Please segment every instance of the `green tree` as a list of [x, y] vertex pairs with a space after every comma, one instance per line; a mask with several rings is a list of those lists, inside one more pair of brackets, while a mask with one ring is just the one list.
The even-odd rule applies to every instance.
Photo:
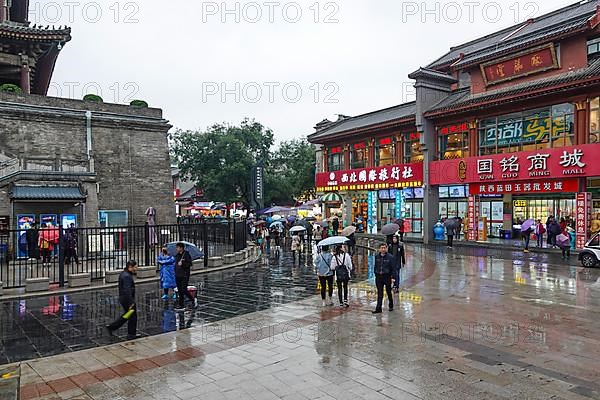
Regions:
[[179, 130], [170, 136], [171, 148], [173, 156], [177, 162], [182, 175], [203, 189], [206, 197], [215, 201], [221, 201], [226, 203], [241, 202], [248, 206], [251, 190], [251, 169], [261, 160], [268, 166], [269, 151], [274, 141], [272, 131], [255, 121], [246, 119], [238, 126], [216, 124], [204, 131], [185, 131]]
[[271, 157], [269, 168], [267, 170], [267, 179], [266, 196], [269, 201], [273, 203], [284, 204], [290, 204], [302, 199], [314, 198], [315, 192], [315, 147], [304, 138], [281, 142], [277, 150]]

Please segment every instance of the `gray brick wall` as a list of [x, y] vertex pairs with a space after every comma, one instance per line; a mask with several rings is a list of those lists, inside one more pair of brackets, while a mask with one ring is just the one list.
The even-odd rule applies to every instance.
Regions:
[[[143, 109], [111, 104], [96, 104], [83, 101], [36, 96], [29, 96], [0, 93], [0, 159], [20, 157], [41, 157], [86, 160], [86, 111], [92, 111], [92, 145], [97, 177], [86, 182], [72, 181], [84, 185], [88, 193], [85, 209], [85, 220], [87, 225], [97, 225], [97, 210], [129, 210], [129, 224], [142, 224], [146, 221], [145, 210], [150, 206], [157, 208], [157, 223], [173, 223], [175, 219], [167, 140], [167, 133], [171, 126], [162, 117], [162, 111], [158, 109]], [[0, 215], [10, 215], [10, 205], [7, 200], [8, 182], [4, 181], [0, 183]], [[14, 184], [34, 184], [20, 177]]]

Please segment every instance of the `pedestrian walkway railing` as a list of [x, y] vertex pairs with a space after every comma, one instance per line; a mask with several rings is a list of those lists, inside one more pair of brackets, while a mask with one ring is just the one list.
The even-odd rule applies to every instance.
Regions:
[[[5, 288], [25, 287], [28, 278], [48, 278], [51, 284], [64, 286], [70, 275], [88, 273], [92, 279], [103, 279], [107, 271], [121, 270], [128, 260], [136, 260], [139, 265], [156, 265], [156, 259], [165, 245], [172, 252], [177, 242], [184, 242], [192, 247], [190, 252], [195, 260], [202, 262], [207, 266], [209, 258], [239, 251], [246, 248], [248, 232], [246, 221], [230, 219], [202, 219], [204, 220], [167, 225], [147, 225], [112, 227], [95, 227], [64, 229], [55, 228], [51, 233], [36, 232], [22, 229], [0, 232], [0, 280]], [[52, 250], [40, 248], [39, 236], [51, 239]]]

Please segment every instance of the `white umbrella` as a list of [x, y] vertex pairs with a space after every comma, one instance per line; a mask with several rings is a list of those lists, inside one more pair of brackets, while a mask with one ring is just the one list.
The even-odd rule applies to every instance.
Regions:
[[306, 228], [302, 226], [294, 226], [288, 231], [291, 233], [299, 232], [303, 232], [306, 231]]
[[283, 217], [280, 215], [273, 215], [272, 218], [273, 221], [281, 220]]
[[335, 237], [330, 237], [320, 241], [318, 244], [319, 247], [325, 246], [338, 245], [343, 244], [349, 241], [349, 239], [345, 237], [341, 236], [333, 236]]

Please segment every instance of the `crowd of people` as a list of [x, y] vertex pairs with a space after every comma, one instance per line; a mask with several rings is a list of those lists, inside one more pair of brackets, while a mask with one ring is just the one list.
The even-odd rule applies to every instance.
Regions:
[[549, 216], [544, 225], [541, 219], [537, 219], [533, 225], [522, 231], [524, 242], [524, 252], [529, 253], [529, 245], [533, 234], [538, 248], [544, 248], [544, 238], [546, 238], [546, 248], [560, 248], [563, 260], [567, 260], [571, 255], [570, 251], [572, 246], [571, 236], [575, 231], [573, 227], [573, 221], [569, 218], [561, 218], [558, 220], [553, 216]]

